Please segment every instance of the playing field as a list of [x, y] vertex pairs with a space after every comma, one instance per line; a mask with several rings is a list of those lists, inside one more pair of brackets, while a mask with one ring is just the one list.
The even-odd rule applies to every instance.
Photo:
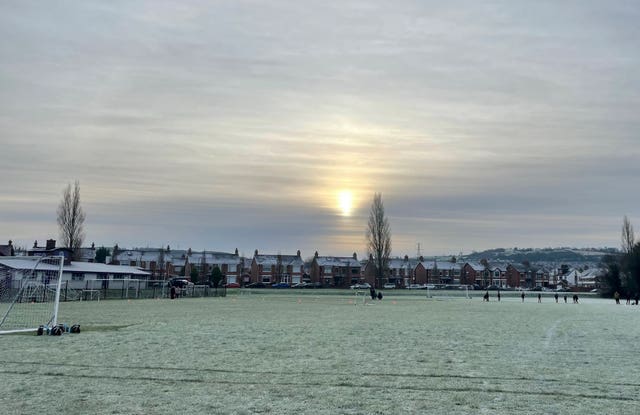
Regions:
[[629, 414], [639, 412], [640, 368], [640, 306], [614, 305], [612, 300], [581, 298], [580, 304], [556, 303], [547, 296], [540, 305], [532, 296], [523, 304], [515, 297], [483, 303], [478, 294], [472, 299], [427, 299], [423, 293], [388, 293], [383, 300], [366, 305], [350, 293], [330, 294], [305, 290], [301, 292], [268, 290], [242, 296], [232, 292], [225, 298], [82, 302], [62, 303], [60, 321], [82, 325], [82, 333], [53, 336], [12, 335], [0, 337], [0, 412], [10, 414], [52, 413], [75, 414], [220, 414], [405, 414], [409, 413], [486, 414]]

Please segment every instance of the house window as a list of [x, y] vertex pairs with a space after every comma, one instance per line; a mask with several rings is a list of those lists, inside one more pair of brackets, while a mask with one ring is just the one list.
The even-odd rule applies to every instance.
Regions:
[[270, 283], [270, 277], [268, 276], [262, 276], [262, 282], [265, 283]]
[[134, 267], [136, 266], [136, 262], [137, 261], [134, 260], [130, 261], [129, 266], [134, 266]]
[[84, 281], [84, 273], [79, 272], [75, 272], [73, 273], [72, 274], [72, 280], [75, 281]]
[[332, 269], [329, 267], [325, 267], [324, 270], [324, 274], [327, 275], [331, 274], [332, 273]]
[[263, 265], [263, 272], [271, 272], [272, 270], [272, 265]]
[[227, 272], [232, 273], [236, 273], [237, 271], [237, 265], [235, 264], [229, 264], [227, 270]]

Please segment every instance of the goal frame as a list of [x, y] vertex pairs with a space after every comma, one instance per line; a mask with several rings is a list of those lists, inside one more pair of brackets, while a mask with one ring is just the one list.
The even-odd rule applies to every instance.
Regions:
[[[5, 322], [16, 304], [23, 294], [25, 288], [29, 287], [28, 283], [21, 286], [19, 290], [18, 290], [6, 311], [0, 320], [0, 335], [20, 333], [37, 332], [39, 327], [42, 326], [55, 327], [58, 323], [58, 316], [63, 273], [65, 257], [62, 255], [57, 256], [41, 256], [33, 265], [33, 266], [27, 275], [33, 275], [37, 270], [38, 265], [44, 260], [49, 259], [58, 259], [59, 261], [58, 275], [54, 297], [53, 314], [49, 321], [43, 322], [38, 326], [3, 330], [2, 326]], [[25, 259], [20, 257], [11, 257], [15, 259]]]

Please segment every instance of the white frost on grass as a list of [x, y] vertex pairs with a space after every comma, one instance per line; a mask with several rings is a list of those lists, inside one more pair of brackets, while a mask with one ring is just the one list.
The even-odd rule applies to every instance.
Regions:
[[516, 298], [483, 303], [480, 298], [437, 301], [418, 295], [386, 295], [384, 300], [367, 307], [353, 305], [353, 295], [312, 295], [285, 292], [216, 298], [65, 303], [61, 309], [61, 321], [82, 323], [83, 333], [60, 337], [2, 336], [0, 407], [9, 413], [58, 412], [68, 414], [162, 414], [166, 413], [291, 414], [487, 413], [498, 414], [529, 413], [635, 413], [640, 380], [635, 370], [640, 364], [635, 345], [640, 332], [640, 309], [585, 297], [579, 305], [529, 300], [522, 305]]

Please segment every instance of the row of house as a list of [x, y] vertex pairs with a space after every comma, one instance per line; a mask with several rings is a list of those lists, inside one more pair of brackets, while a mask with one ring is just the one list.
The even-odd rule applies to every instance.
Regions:
[[[273, 284], [278, 283], [296, 284], [306, 282], [329, 287], [348, 287], [353, 284], [366, 282], [377, 287], [389, 282], [399, 288], [417, 284], [476, 285], [481, 287], [516, 288], [575, 286], [597, 283], [597, 273], [594, 269], [586, 276], [572, 270], [564, 274], [558, 269], [549, 269], [521, 264], [503, 263], [492, 264], [485, 261], [481, 263], [447, 260], [426, 260], [422, 257], [414, 258], [390, 258], [384, 278], [379, 278], [373, 258], [359, 260], [356, 253], [349, 257], [321, 256], [316, 252], [310, 261], [304, 261], [299, 250], [294, 254], [264, 254], [255, 249], [253, 257], [249, 258], [239, 255], [237, 248], [233, 253], [213, 251], [173, 250], [168, 246], [164, 248], [145, 248], [123, 249], [116, 245], [111, 250], [111, 256], [106, 257], [106, 263], [113, 266], [127, 267], [127, 275], [154, 280], [163, 280], [177, 276], [194, 277], [201, 282], [207, 280], [214, 268], [219, 268], [227, 283], [236, 283], [243, 286], [253, 283]], [[32, 249], [27, 251], [26, 255], [64, 255], [70, 259], [71, 253], [67, 248], [55, 248], [55, 240], [50, 240], [41, 248], [36, 241]], [[80, 251], [80, 262], [95, 263], [95, 245], [84, 249]], [[98, 276], [118, 275], [122, 273], [103, 271]], [[12, 254], [0, 244], [0, 257], [5, 252]], [[76, 269], [74, 279], [82, 281], [81, 277]], [[139, 270], [145, 274], [136, 274], [130, 270]]]

